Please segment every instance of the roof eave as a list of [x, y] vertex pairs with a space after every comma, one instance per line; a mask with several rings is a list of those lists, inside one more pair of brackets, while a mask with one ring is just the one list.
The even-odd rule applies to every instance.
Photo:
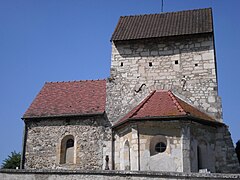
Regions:
[[209, 34], [214, 34], [213, 28], [212, 31], [209, 31], [198, 33], [185, 34], [175, 35], [164, 36], [156, 37], [146, 37], [136, 38], [120, 39], [113, 39], [113, 36], [110, 40], [110, 42], [124, 41], [135, 40], [144, 40], [148, 39], [163, 38], [177, 37], [181, 37], [194, 35]]
[[129, 118], [124, 121], [117, 123], [111, 127], [114, 129], [118, 127], [123, 125], [128, 122], [145, 121], [157, 121], [155, 120], [163, 121], [165, 120], [170, 121], [183, 120], [192, 121], [200, 123], [206, 125], [224, 126], [225, 126], [225, 124], [217, 121], [213, 121], [204, 119], [189, 115], [181, 115], [177, 116], [157, 116], [151, 117], [133, 118]]
[[96, 116], [100, 116], [105, 114], [105, 110], [104, 112], [91, 113], [79, 114], [69, 114], [57, 115], [53, 115], [37, 116], [28, 116], [24, 117], [24, 115], [21, 119], [25, 121], [27, 120], [36, 119], [40, 119], [55, 118], [59, 118], [74, 117], [83, 117]]

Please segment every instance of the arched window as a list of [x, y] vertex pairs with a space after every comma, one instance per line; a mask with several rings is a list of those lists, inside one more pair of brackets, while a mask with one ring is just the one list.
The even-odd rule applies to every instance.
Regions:
[[74, 163], [74, 137], [72, 135], [68, 135], [64, 137], [61, 142], [61, 146], [60, 159], [60, 163], [63, 164], [70, 164]]
[[127, 140], [124, 145], [124, 170], [131, 170], [130, 159], [130, 146], [128, 140]]

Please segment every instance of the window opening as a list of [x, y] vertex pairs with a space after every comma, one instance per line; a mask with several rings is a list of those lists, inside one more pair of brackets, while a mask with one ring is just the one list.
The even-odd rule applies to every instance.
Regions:
[[130, 157], [130, 146], [128, 140], [127, 140], [124, 145], [124, 170], [131, 170]]
[[74, 153], [75, 155], [74, 146], [74, 137], [72, 135], [68, 135], [64, 137], [61, 142], [60, 160], [60, 164], [70, 164], [74, 163]]
[[73, 139], [69, 139], [66, 144], [66, 148], [70, 148], [74, 146], [74, 140]]
[[176, 59], [175, 64], [178, 64], [178, 60], [177, 61]]
[[165, 151], [166, 149], [166, 144], [162, 142], [160, 142], [156, 144], [155, 147], [155, 151], [161, 153]]
[[123, 62], [122, 63], [121, 61], [120, 66], [123, 66]]
[[152, 67], [152, 62], [149, 62], [149, 67]]

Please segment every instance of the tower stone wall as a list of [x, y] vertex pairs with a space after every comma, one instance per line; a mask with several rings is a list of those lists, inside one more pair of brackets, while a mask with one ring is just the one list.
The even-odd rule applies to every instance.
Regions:
[[157, 38], [137, 40], [119, 41], [112, 42], [111, 71], [111, 76], [108, 80], [107, 85], [107, 108], [106, 108], [109, 119], [114, 122], [130, 110], [153, 90], [158, 89], [169, 89], [184, 100], [192, 104], [196, 107], [214, 117], [221, 122], [222, 120], [222, 115], [221, 100], [218, 94], [218, 89], [216, 69], [216, 64], [214, 48], [214, 40], [212, 32], [207, 34], [173, 37]]

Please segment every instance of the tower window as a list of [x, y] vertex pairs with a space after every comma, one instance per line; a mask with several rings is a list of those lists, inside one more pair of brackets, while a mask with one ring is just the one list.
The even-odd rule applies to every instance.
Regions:
[[149, 62], [149, 67], [152, 67], [152, 62]]
[[121, 62], [120, 66], [123, 66], [123, 62]]
[[178, 64], [178, 60], [175, 60], [175, 64]]
[[198, 66], [198, 64], [195, 64], [195, 66]]

